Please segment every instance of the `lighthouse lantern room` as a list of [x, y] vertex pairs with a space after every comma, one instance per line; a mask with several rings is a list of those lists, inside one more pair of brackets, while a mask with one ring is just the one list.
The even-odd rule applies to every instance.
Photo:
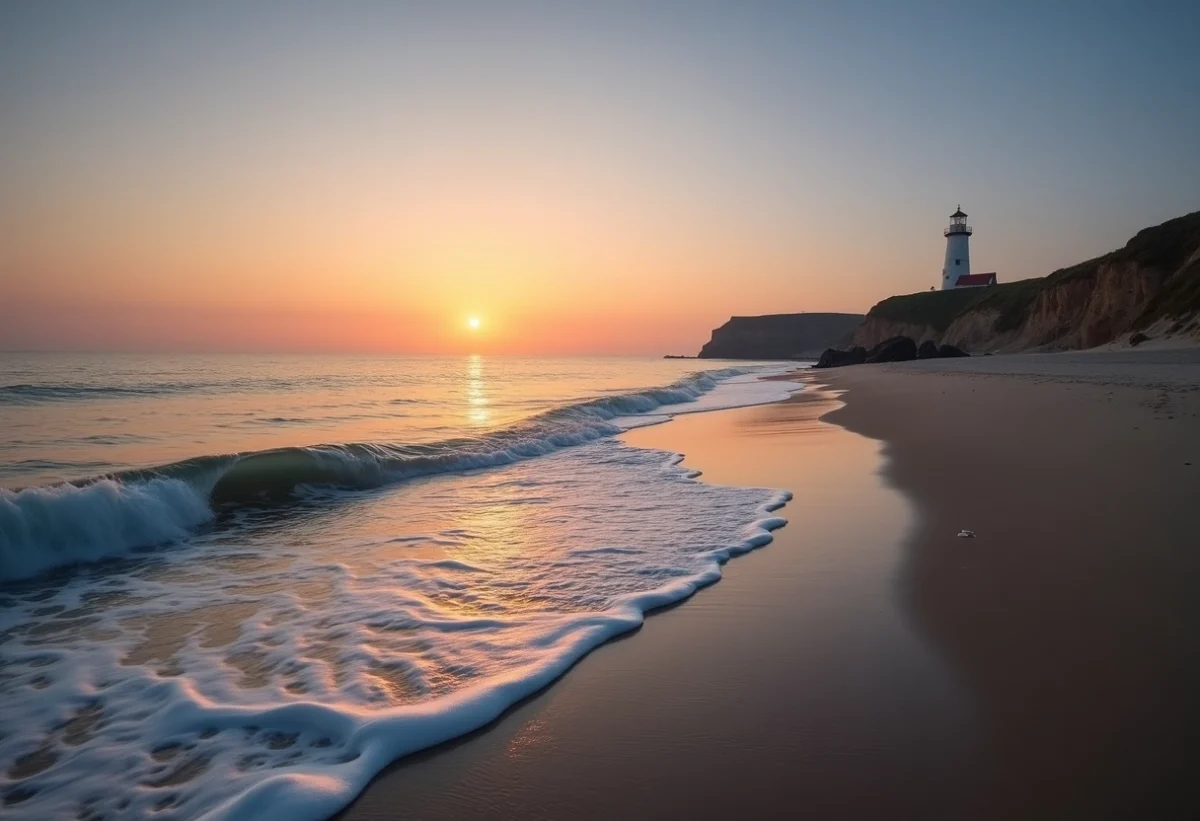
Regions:
[[959, 207], [950, 217], [950, 225], [943, 231], [947, 241], [942, 280], [942, 290], [949, 290], [957, 287], [960, 277], [970, 277], [969, 238], [974, 230], [966, 222], [967, 215]]

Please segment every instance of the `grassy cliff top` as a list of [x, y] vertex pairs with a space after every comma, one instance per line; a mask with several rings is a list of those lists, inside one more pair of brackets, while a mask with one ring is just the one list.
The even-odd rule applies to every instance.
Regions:
[[956, 317], [981, 299], [987, 291], [1008, 286], [998, 284], [987, 289], [977, 288], [943, 291], [931, 291], [890, 297], [880, 302], [870, 309], [868, 317], [898, 322], [930, 326], [939, 332], [945, 331]]

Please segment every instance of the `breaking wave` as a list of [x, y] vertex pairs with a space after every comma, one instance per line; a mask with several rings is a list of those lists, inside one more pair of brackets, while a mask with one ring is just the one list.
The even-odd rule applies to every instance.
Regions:
[[24, 579], [64, 566], [125, 555], [131, 551], [178, 541], [228, 507], [284, 501], [302, 488], [317, 486], [362, 490], [416, 477], [504, 465], [618, 433], [628, 427], [613, 423], [621, 417], [645, 415], [666, 406], [692, 402], [728, 378], [749, 373], [750, 369], [731, 368], [697, 374], [663, 388], [602, 397], [558, 408], [488, 434], [425, 444], [332, 444], [200, 457], [151, 469], [136, 470], [73, 483], [11, 491], [0, 489], [0, 583]]
[[69, 485], [28, 488], [19, 492], [0, 490], [0, 582], [28, 578], [62, 566], [108, 558], [136, 548], [172, 542], [185, 537], [194, 528], [210, 520], [213, 514], [206, 499], [187, 483], [176, 479], [158, 479], [137, 483], [125, 483], [106, 478], [80, 487]]

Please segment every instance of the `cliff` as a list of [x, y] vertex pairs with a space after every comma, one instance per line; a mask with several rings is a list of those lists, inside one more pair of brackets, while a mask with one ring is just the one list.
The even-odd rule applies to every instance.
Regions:
[[712, 338], [699, 352], [699, 358], [765, 359], [817, 359], [825, 348], [838, 346], [848, 341], [849, 335], [865, 318], [860, 314], [826, 313], [800, 313], [771, 315], [752, 317], [734, 317], [712, 332]]
[[870, 348], [891, 337], [908, 336], [918, 343], [928, 340], [977, 352], [1091, 348], [1143, 330], [1150, 335], [1200, 335], [1200, 211], [1140, 231], [1123, 248], [1043, 277], [982, 288], [921, 293], [891, 297], [875, 305], [852, 335], [850, 344]]

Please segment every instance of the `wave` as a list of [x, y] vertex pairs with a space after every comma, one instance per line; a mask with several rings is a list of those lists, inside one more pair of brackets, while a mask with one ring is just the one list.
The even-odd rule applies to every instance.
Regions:
[[[231, 378], [219, 382], [183, 381], [141, 382], [135, 385], [90, 384], [72, 383], [42, 384], [20, 383], [0, 385], [0, 405], [29, 405], [103, 399], [148, 398], [194, 393], [230, 393], [337, 388], [348, 383], [352, 380], [325, 375], [317, 377], [263, 377]], [[399, 400], [418, 402], [422, 400]]]
[[0, 386], [0, 404], [29, 404], [48, 401], [65, 401], [89, 399], [156, 396], [202, 389], [204, 386], [182, 383], [164, 383], [157, 385], [132, 387], [122, 386], [100, 386], [69, 384], [50, 384], [38, 385], [22, 383]]
[[181, 462], [50, 487], [34, 487], [16, 491], [0, 490], [0, 583], [28, 578], [62, 566], [120, 556], [134, 550], [177, 541], [213, 518], [218, 509], [286, 500], [307, 486], [364, 489], [423, 476], [504, 465], [619, 433], [625, 428], [612, 422], [620, 417], [647, 414], [665, 406], [692, 402], [728, 378], [749, 373], [751, 369], [730, 368], [696, 374], [666, 387], [597, 398], [550, 410], [484, 436], [451, 439], [429, 444], [332, 444], [200, 457]]
[[19, 492], [0, 490], [0, 582], [28, 578], [62, 566], [99, 560], [137, 548], [176, 541], [188, 535], [192, 529], [210, 520], [214, 514], [204, 498], [185, 482], [172, 479], [157, 479], [131, 485], [105, 478], [80, 487], [70, 485], [28, 488]]

